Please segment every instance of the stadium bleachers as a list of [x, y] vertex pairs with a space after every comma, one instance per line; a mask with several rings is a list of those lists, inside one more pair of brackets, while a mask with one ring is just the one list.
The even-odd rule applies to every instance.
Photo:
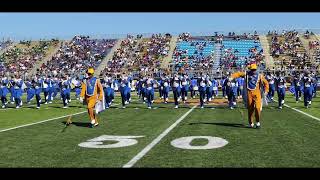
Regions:
[[2, 64], [2, 68], [0, 68], [0, 71], [5, 71], [11, 73], [15, 73], [24, 74], [30, 71], [36, 63], [46, 56], [47, 52], [55, 46], [57, 46], [59, 42], [58, 40], [52, 40], [50, 41], [22, 41], [13, 47], [8, 49], [2, 54], [1, 58], [3, 62]]
[[253, 57], [257, 55], [256, 54], [260, 53], [262, 49], [260, 42], [255, 40], [223, 40], [222, 43], [224, 51], [228, 51], [228, 54], [233, 54], [233, 55], [235, 58], [235, 62], [234, 66], [239, 67], [244, 65], [247, 63], [248, 59]]
[[92, 67], [97, 68], [105, 56], [109, 53], [111, 49], [114, 45], [116, 41], [115, 39], [92, 39], [88, 36], [75, 36], [69, 43], [63, 44], [61, 46], [57, 53], [53, 56], [51, 60], [41, 66], [39, 72], [41, 73], [57, 75], [58, 74], [63, 74], [78, 75], [84, 72], [88, 67]]
[[175, 50], [173, 54], [173, 62], [175, 69], [181, 69], [179, 68], [188, 69], [198, 69], [202, 68], [208, 69], [212, 67], [214, 48], [215, 46], [213, 41], [203, 40], [193, 40], [189, 41], [182, 41], [178, 42]]

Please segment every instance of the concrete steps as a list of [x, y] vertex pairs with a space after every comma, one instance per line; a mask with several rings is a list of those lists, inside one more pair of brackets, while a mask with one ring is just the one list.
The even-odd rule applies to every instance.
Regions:
[[175, 48], [177, 43], [178, 37], [172, 37], [170, 43], [170, 49], [168, 54], [169, 55], [165, 57], [162, 62], [160, 68], [163, 69], [169, 69], [170, 67], [170, 63], [172, 62], [172, 58], [174, 51]]
[[107, 65], [108, 61], [112, 59], [113, 56], [115, 51], [119, 48], [120, 48], [121, 43], [123, 40], [124, 39], [119, 39], [116, 43], [112, 48], [111, 50], [107, 55], [102, 61], [98, 67], [97, 66], [96, 73], [97, 77], [99, 77], [101, 73], [105, 68]]
[[217, 70], [220, 66], [221, 56], [222, 54], [221, 50], [222, 52], [221, 47], [222, 45], [220, 43], [216, 43], [215, 46], [214, 53], [214, 57], [213, 70]]
[[265, 58], [265, 64], [267, 69], [273, 69], [275, 66], [274, 60], [270, 53], [270, 48], [268, 40], [266, 36], [264, 35], [260, 35], [259, 37], [261, 45], [262, 46]]

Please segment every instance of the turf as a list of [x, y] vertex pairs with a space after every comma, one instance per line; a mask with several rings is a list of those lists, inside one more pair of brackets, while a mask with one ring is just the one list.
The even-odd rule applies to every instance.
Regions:
[[[320, 147], [319, 122], [287, 107], [281, 110], [277, 109], [277, 103], [273, 103], [264, 108], [262, 114], [262, 129], [247, 129], [247, 113], [240, 103], [238, 108], [231, 110], [224, 106], [207, 107], [203, 109], [196, 108], [179, 124], [170, 132], [141, 159], [133, 167], [276, 167], [320, 167]], [[179, 109], [173, 109], [174, 104], [154, 104], [155, 109], [147, 109], [146, 105], [138, 101], [137, 97], [133, 96], [133, 102], [125, 109], [121, 109], [120, 98], [116, 97], [113, 107], [99, 114], [100, 126], [92, 129], [88, 127], [88, 117], [87, 113], [71, 116], [72, 125], [65, 127], [66, 117], [26, 127], [1, 132], [0, 147], [0, 167], [122, 167], [165, 130], [190, 109], [190, 107], [181, 105]], [[40, 110], [33, 109], [34, 107], [25, 107], [19, 110], [11, 109], [0, 111], [0, 129], [4, 129], [17, 126], [87, 110], [78, 102], [73, 100], [69, 109], [61, 109], [61, 100], [57, 100], [52, 104], [42, 106]], [[207, 150], [187, 150], [176, 148], [170, 145], [172, 140], [188, 136], [211, 136], [225, 138], [229, 143], [222, 148]], [[96, 149], [79, 147], [78, 144], [102, 135], [145, 136], [137, 139], [138, 143], [132, 146], [109, 149]], [[320, 116], [317, 108], [319, 104], [319, 97], [313, 100], [312, 108], [304, 109], [302, 103], [295, 104], [293, 97], [287, 94], [286, 103], [292, 107], [296, 107], [319, 118]], [[198, 139], [191, 142], [193, 146], [205, 145], [208, 140]], [[106, 142], [103, 144], [110, 144], [115, 142]]]

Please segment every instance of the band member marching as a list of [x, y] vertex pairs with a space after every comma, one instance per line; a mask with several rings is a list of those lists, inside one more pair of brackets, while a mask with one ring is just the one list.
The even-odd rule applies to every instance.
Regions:
[[269, 92], [267, 96], [269, 100], [273, 102], [274, 100], [275, 88], [276, 90], [275, 83], [275, 77], [269, 72], [267, 72], [266, 80], [268, 81], [269, 85]]
[[204, 108], [205, 97], [206, 91], [206, 77], [204, 76], [202, 76], [198, 78], [199, 96], [200, 94], [200, 108]]
[[179, 104], [179, 98], [181, 91], [181, 81], [178, 75], [174, 75], [172, 81], [172, 89], [174, 97], [174, 102], [176, 110], [177, 109]]
[[145, 83], [146, 85], [146, 91], [147, 105], [150, 110], [151, 108], [151, 106], [153, 102], [154, 92], [154, 82], [155, 84], [154, 80], [155, 81], [149, 74], [149, 76]]
[[12, 84], [14, 88], [13, 92], [13, 96], [16, 104], [16, 107], [17, 109], [21, 107], [22, 106], [22, 102], [21, 97], [23, 93], [22, 86], [23, 86], [23, 82], [21, 78], [20, 79], [19, 75], [16, 75], [16, 77], [13, 82], [13, 84]]
[[7, 77], [3, 77], [1, 80], [0, 90], [1, 92], [0, 96], [2, 104], [2, 108], [6, 108], [8, 102], [7, 98], [7, 94], [9, 93], [8, 85], [9, 87], [9, 81]]
[[163, 97], [164, 103], [168, 103], [168, 100], [170, 88], [170, 78], [167, 76], [165, 76], [162, 81], [163, 85]]
[[281, 72], [277, 72], [275, 80], [275, 84], [277, 88], [278, 100], [278, 108], [281, 109], [284, 104], [285, 95], [286, 89], [286, 82], [284, 78], [280, 73]]
[[305, 76], [303, 77], [304, 97], [304, 106], [308, 109], [311, 104], [312, 100], [313, 86], [313, 82], [310, 72], [305, 72]]
[[68, 76], [64, 75], [66, 76], [63, 76], [62, 81], [60, 83], [61, 91], [61, 95], [63, 103], [63, 108], [68, 108], [67, 105], [68, 105], [68, 101], [70, 98], [71, 84], [69, 80], [68, 81]]
[[182, 100], [185, 104], [187, 100], [187, 98], [189, 88], [190, 80], [187, 74], [186, 74], [182, 76], [181, 79], [181, 86], [182, 84], [181, 88], [181, 92]]
[[296, 102], [297, 104], [300, 99], [301, 101], [301, 97], [303, 88], [301, 84], [302, 84], [302, 77], [299, 72], [296, 72], [294, 76], [293, 83], [295, 95]]

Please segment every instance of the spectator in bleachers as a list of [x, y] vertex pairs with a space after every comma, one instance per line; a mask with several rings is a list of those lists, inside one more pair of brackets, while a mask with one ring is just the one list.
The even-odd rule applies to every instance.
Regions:
[[69, 74], [71, 75], [80, 74], [90, 67], [97, 68], [103, 59], [111, 49], [114, 45], [116, 41], [111, 39], [92, 39], [88, 36], [75, 36], [70, 43], [63, 43], [58, 51], [47, 64], [43, 64], [40, 69], [40, 72], [44, 73], [48, 73], [50, 74], [54, 72], [57, 74], [58, 71], [61, 74]]

